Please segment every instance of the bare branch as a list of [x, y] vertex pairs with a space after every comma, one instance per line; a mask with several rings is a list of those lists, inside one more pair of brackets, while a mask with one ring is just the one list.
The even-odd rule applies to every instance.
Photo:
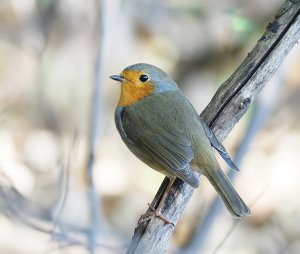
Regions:
[[[86, 228], [69, 225], [64, 223], [60, 223], [58, 228], [57, 222], [53, 222], [51, 216], [40, 216], [43, 214], [48, 213], [48, 210], [44, 209], [38, 204], [29, 199], [25, 198], [12, 184], [9, 179], [4, 174], [0, 173], [0, 209], [2, 213], [6, 214], [11, 220], [20, 222], [30, 228], [53, 237], [59, 245], [57, 248], [65, 248], [71, 246], [77, 245], [89, 248], [90, 242], [90, 236], [93, 232], [90, 228]], [[117, 246], [119, 247], [112, 246], [97, 238], [94, 246], [95, 250], [100, 248], [113, 250], [116, 253], [122, 253], [125, 246]], [[29, 211], [26, 210], [30, 207]]]
[[[246, 112], [258, 93], [262, 90], [266, 83], [277, 69], [285, 57], [299, 39], [300, 35], [300, 0], [288, 0], [283, 4], [275, 18], [275, 20], [267, 26], [266, 31], [249, 54], [238, 68], [218, 90], [213, 98], [201, 115], [204, 120], [212, 129], [222, 142], [235, 125]], [[135, 230], [132, 241], [126, 253], [165, 253], [167, 248], [168, 242], [174, 229], [171, 225], [166, 225], [162, 220], [155, 218], [150, 221], [139, 224]], [[165, 202], [163, 209], [163, 214], [175, 224], [176, 224], [194, 190], [192, 187], [177, 178]], [[152, 206], [156, 206], [167, 184], [167, 180], [165, 179], [152, 202]]]
[[94, 253], [95, 251], [97, 240], [99, 233], [101, 218], [100, 200], [96, 190], [93, 172], [94, 174], [95, 155], [96, 147], [98, 140], [99, 133], [101, 128], [101, 117], [103, 105], [101, 84], [101, 80], [103, 69], [103, 58], [105, 33], [105, 22], [106, 18], [105, 13], [105, 1], [95, 0], [95, 6], [97, 9], [96, 31], [97, 39], [97, 45], [95, 62], [94, 77], [94, 81], [92, 91], [91, 105], [90, 120], [89, 132], [88, 149], [88, 155], [86, 168], [87, 172], [88, 192], [90, 204], [90, 210], [91, 228], [89, 240], [89, 249], [90, 253]]
[[[264, 89], [257, 97], [256, 101], [254, 103], [254, 112], [249, 119], [247, 128], [246, 133], [241, 142], [236, 149], [236, 153], [234, 157], [234, 161], [238, 168], [242, 169], [241, 168], [242, 161], [255, 137], [263, 127], [267, 120], [269, 118], [279, 96], [283, 86], [281, 85], [284, 83], [280, 74], [278, 76], [279, 70], [273, 77], [274, 82], [273, 86], [269, 86]], [[224, 208], [220, 199], [216, 195], [208, 209], [197, 228], [196, 231], [191, 238], [189, 243], [180, 251], [181, 254], [185, 254], [200, 253], [204, 246], [205, 242], [214, 223], [216, 218]], [[237, 171], [229, 170], [227, 176], [232, 181], [237, 175]], [[233, 224], [234, 228], [237, 224]], [[253, 204], [249, 207], [252, 208]]]

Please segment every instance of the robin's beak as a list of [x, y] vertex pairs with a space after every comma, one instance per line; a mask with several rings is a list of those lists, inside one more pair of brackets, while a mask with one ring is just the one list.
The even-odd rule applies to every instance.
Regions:
[[108, 78], [110, 78], [119, 82], [124, 82], [125, 80], [125, 78], [123, 76], [119, 75], [113, 75]]

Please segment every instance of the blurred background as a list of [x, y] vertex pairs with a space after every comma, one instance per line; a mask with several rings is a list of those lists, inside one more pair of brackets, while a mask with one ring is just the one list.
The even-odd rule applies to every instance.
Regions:
[[[114, 111], [120, 92], [120, 86], [107, 77], [113, 74], [119, 74], [125, 66], [140, 62], [150, 63], [162, 68], [174, 78], [199, 113], [204, 109], [219, 86], [237, 67], [262, 35], [268, 23], [272, 21], [283, 1], [275, 0], [258, 1], [158, 0], [0, 0], [0, 218], [0, 253], [124, 253], [130, 241], [138, 219], [147, 209], [147, 203], [152, 200], [162, 181], [164, 176], [150, 169], [132, 155], [121, 141], [114, 124]], [[200, 186], [195, 192], [175, 230], [168, 248], [168, 253], [211, 253], [217, 250], [221, 253], [300, 253], [300, 203], [298, 197], [300, 190], [300, 123], [299, 119], [300, 99], [300, 47], [297, 43], [258, 99], [226, 139], [224, 144], [240, 166], [241, 172], [235, 177], [234, 186], [252, 210], [252, 216], [236, 224], [222, 205], [211, 209], [216, 193], [203, 177]], [[88, 172], [91, 159], [95, 158], [93, 166], [94, 184]]]

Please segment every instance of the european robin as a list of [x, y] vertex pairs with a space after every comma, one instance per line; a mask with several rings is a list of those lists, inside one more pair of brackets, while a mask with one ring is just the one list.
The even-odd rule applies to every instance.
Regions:
[[115, 113], [115, 123], [121, 137], [131, 152], [150, 167], [164, 174], [170, 178], [170, 182], [160, 203], [154, 215], [161, 217], [164, 221], [169, 222], [160, 211], [163, 202], [176, 176], [195, 188], [199, 186], [199, 181], [193, 170], [206, 176], [217, 192], [231, 214], [238, 218], [250, 215], [250, 211], [233, 187], [224, 173], [214, 155], [213, 146], [233, 169], [237, 169], [225, 149], [212, 132], [201, 119], [194, 108], [175, 83], [164, 71], [150, 64], [140, 63], [125, 68], [120, 75], [114, 75], [109, 77], [121, 83], [121, 95]]

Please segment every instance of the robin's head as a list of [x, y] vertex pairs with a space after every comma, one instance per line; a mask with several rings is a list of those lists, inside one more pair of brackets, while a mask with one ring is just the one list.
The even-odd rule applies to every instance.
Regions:
[[143, 63], [132, 65], [124, 69], [120, 75], [113, 75], [109, 77], [112, 79], [121, 82], [121, 94], [119, 102], [119, 106], [128, 106], [150, 95], [168, 91], [174, 91], [178, 89], [176, 84], [167, 74], [157, 67], [152, 65]]

